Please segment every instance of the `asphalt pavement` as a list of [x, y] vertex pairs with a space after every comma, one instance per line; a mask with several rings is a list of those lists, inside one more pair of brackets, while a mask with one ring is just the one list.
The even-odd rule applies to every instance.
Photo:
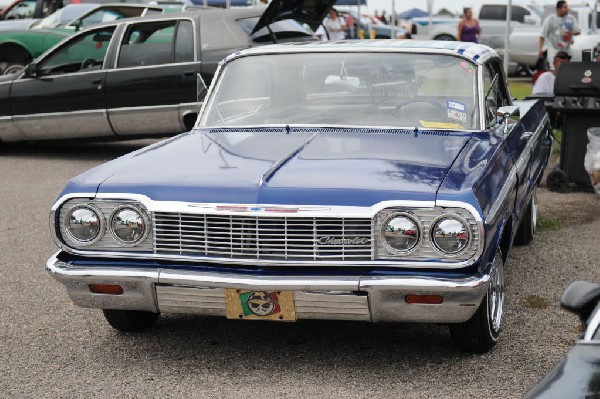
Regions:
[[44, 272], [45, 260], [57, 250], [49, 234], [48, 211], [66, 182], [75, 175], [153, 141], [146, 140], [132, 142], [70, 143], [0, 146], [0, 398], [158, 398], [463, 398], [519, 398], [548, 371], [573, 344], [580, 330], [576, 317], [561, 310], [557, 304], [564, 288], [574, 279], [600, 281], [600, 199], [585, 191], [557, 194], [539, 188], [540, 216], [547, 226], [528, 247], [513, 247], [506, 266], [507, 292], [502, 335], [497, 348], [485, 355], [463, 354], [453, 347], [445, 326], [422, 324], [375, 324], [351, 322], [300, 321], [295, 323], [248, 322], [186, 315], [163, 315], [154, 328], [143, 333], [123, 334], [111, 329], [98, 310], [74, 307], [62, 286]]

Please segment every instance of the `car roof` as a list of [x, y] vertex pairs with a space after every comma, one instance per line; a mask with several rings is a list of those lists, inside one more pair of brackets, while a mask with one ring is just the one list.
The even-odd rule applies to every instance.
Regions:
[[160, 20], [165, 20], [186, 18], [199, 19], [206, 15], [212, 18], [221, 20], [226, 19], [235, 20], [243, 18], [258, 17], [263, 13], [266, 7], [260, 6], [255, 7], [223, 9], [224, 8], [209, 7], [191, 8], [182, 12], [176, 12], [164, 14], [152, 14], [144, 16], [120, 19], [92, 26], [93, 29], [105, 26], [114, 26], [122, 23], [139, 22], [148, 22]]
[[226, 61], [235, 58], [250, 55], [307, 52], [380, 52], [384, 51], [407, 52], [416, 52], [459, 56], [480, 65], [484, 64], [488, 59], [499, 55], [491, 48], [481, 44], [465, 42], [445, 41], [438, 41], [396, 40], [385, 39], [381, 40], [351, 40], [320, 42], [305, 42], [277, 44], [243, 50], [227, 57]]

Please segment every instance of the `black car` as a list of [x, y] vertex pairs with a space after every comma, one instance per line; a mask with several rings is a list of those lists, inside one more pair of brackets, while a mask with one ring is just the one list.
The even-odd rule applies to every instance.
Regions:
[[328, 11], [331, 2], [323, 1], [320, 6], [303, 12], [302, 1], [273, 1], [268, 8], [232, 9], [202, 9], [179, 13], [123, 19], [96, 26], [65, 39], [26, 67], [23, 73], [0, 77], [0, 142], [75, 138], [148, 136], [176, 134], [192, 129], [205, 88], [210, 83], [219, 63], [226, 55], [245, 48], [274, 42], [313, 40], [311, 29], [297, 21], [316, 27]]
[[565, 291], [560, 302], [563, 308], [579, 315], [583, 323], [585, 331], [576, 344], [546, 376], [526, 395], [524, 399], [583, 399], [600, 398], [600, 284], [579, 281], [571, 284]]

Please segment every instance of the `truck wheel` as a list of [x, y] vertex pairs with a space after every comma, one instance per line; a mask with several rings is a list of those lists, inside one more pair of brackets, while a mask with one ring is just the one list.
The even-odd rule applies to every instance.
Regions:
[[121, 310], [103, 309], [104, 316], [110, 325], [117, 330], [124, 332], [131, 332], [143, 330], [153, 325], [159, 317], [160, 313], [154, 313], [142, 311], [126, 310]]
[[449, 325], [449, 330], [454, 344], [462, 350], [467, 352], [478, 353], [485, 353], [495, 346], [499, 338], [503, 310], [504, 294], [504, 280], [503, 261], [500, 248], [498, 248], [494, 260], [493, 271], [489, 281], [488, 290], [475, 314], [466, 322]]
[[456, 41], [456, 38], [448, 34], [442, 34], [435, 37], [434, 36], [434, 40], [447, 41]]
[[531, 199], [527, 207], [519, 226], [514, 238], [514, 244], [519, 245], [525, 245], [530, 243], [533, 239], [536, 228], [537, 222], [537, 207], [536, 192], [535, 188]]

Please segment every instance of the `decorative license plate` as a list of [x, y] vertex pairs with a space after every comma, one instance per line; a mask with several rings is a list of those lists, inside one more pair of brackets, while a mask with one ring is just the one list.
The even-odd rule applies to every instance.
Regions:
[[228, 319], [254, 319], [284, 321], [295, 321], [296, 319], [293, 291], [253, 291], [233, 289], [225, 289], [226, 315]]

